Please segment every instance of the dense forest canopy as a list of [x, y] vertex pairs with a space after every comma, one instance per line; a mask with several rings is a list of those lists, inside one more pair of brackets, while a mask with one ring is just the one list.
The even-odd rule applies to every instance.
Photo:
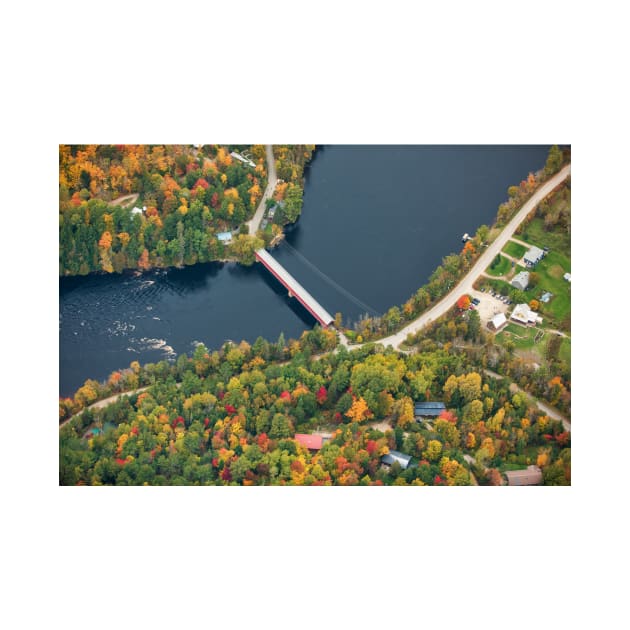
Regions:
[[[328, 352], [335, 344], [334, 333], [317, 328], [287, 344], [282, 336], [275, 344], [259, 338], [255, 344], [228, 344], [214, 353], [200, 344], [192, 357], [180, 356], [175, 364], [132, 365], [130, 369], [111, 375], [110, 388], [149, 387], [98, 411], [87, 410], [60, 431], [60, 480], [62, 484], [176, 484], [441, 485], [500, 484], [502, 472], [532, 464], [543, 467], [546, 484], [570, 483], [570, 434], [529, 401], [526, 394], [512, 391], [509, 380], [488, 377], [481, 366], [489, 357], [453, 351], [449, 344], [437, 343], [426, 337], [418, 344], [416, 353], [404, 355], [369, 344], [355, 351]], [[444, 400], [447, 409], [428, 424], [414, 418], [415, 401]], [[330, 437], [319, 451], [311, 452], [294, 437], [296, 433], [314, 433]], [[386, 469], [381, 458], [394, 449], [412, 457], [412, 465], [403, 470], [397, 462]], [[558, 377], [543, 384], [549, 397], [562, 395], [564, 385]], [[77, 394], [95, 399], [97, 394], [88, 382]], [[486, 353], [486, 344], [479, 346], [479, 352]]]
[[[252, 216], [268, 184], [265, 145], [239, 146], [197, 145], [60, 145], [59, 168], [60, 275], [83, 275], [93, 272], [118, 272], [129, 269], [188, 265], [215, 260], [234, 259], [251, 264], [254, 250], [264, 245], [264, 236], [248, 235], [244, 222]], [[298, 218], [302, 203], [303, 169], [314, 149], [314, 144], [275, 147], [277, 169], [284, 181], [276, 188], [275, 200], [285, 202], [273, 221], [279, 227]], [[229, 245], [217, 240], [217, 234], [224, 231], [234, 231], [235, 240]], [[237, 148], [250, 156], [251, 163], [245, 163], [230, 155]]]

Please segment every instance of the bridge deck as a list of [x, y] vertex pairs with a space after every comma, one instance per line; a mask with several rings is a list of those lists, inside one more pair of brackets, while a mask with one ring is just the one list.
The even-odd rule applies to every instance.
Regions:
[[322, 326], [327, 327], [335, 320], [300, 283], [270, 254], [264, 249], [260, 249], [255, 252], [255, 256], [300, 302], [313, 316]]

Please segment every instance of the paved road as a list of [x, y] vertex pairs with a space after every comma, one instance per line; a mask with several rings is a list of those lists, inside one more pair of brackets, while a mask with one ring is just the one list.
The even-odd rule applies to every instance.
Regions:
[[258, 230], [266, 209], [266, 200], [271, 198], [275, 190], [277, 179], [272, 145], [266, 145], [267, 162], [268, 182], [267, 186], [256, 211], [252, 219], [247, 222], [250, 235], [255, 235]]
[[[391, 345], [395, 348], [404, 341], [409, 333], [416, 333], [428, 324], [442, 316], [453, 306], [461, 295], [471, 293], [473, 289], [473, 284], [490, 264], [494, 258], [502, 249], [524, 219], [549, 193], [566, 179], [571, 174], [571, 165], [569, 164], [539, 188], [507, 225], [476, 262], [468, 273], [452, 291], [430, 309], [397, 333], [388, 337], [374, 341], [385, 346]], [[351, 347], [358, 347], [362, 344], [356, 344]]]

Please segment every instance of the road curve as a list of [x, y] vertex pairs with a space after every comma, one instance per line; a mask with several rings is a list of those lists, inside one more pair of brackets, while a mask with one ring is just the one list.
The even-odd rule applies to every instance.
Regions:
[[[494, 258], [502, 249], [528, 214], [550, 193], [571, 174], [571, 165], [569, 164], [541, 186], [523, 206], [480, 257], [466, 275], [453, 290], [431, 308], [398, 332], [385, 338], [374, 340], [374, 343], [378, 343], [396, 348], [404, 341], [408, 334], [417, 332], [433, 321], [444, 315], [449, 309], [453, 307], [460, 296], [471, 292], [475, 281], [490, 264]], [[353, 344], [351, 348], [359, 347], [364, 344]]]
[[255, 235], [258, 230], [266, 208], [266, 200], [271, 198], [275, 190], [277, 182], [277, 177], [272, 145], [266, 145], [267, 168], [268, 176], [268, 183], [264, 193], [261, 199], [258, 207], [254, 215], [250, 221], [246, 222], [249, 228], [249, 235]]

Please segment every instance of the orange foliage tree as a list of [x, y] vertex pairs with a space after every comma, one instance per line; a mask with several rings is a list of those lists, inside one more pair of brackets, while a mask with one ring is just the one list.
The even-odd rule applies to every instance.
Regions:
[[462, 295], [457, 301], [457, 307], [461, 310], [465, 310], [469, 308], [471, 303], [470, 297], [467, 295]]

